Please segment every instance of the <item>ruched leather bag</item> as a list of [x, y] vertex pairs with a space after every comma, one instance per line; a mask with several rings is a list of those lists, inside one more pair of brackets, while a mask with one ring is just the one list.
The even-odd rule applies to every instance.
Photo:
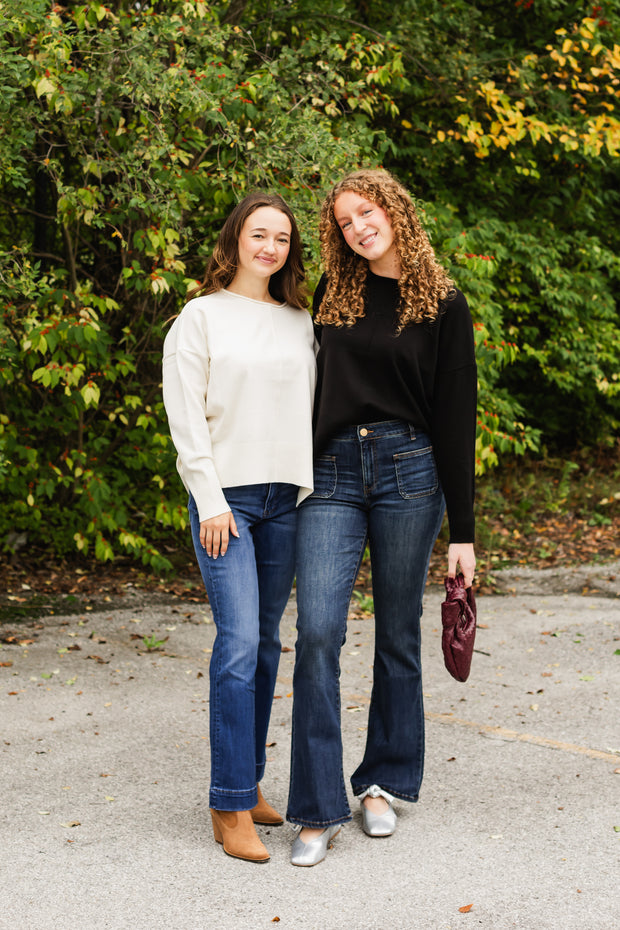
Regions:
[[463, 575], [459, 573], [454, 578], [445, 577], [446, 600], [441, 604], [442, 626], [442, 644], [445, 666], [452, 676], [460, 682], [465, 682], [469, 676], [476, 632], [476, 607], [473, 587], [465, 588]]

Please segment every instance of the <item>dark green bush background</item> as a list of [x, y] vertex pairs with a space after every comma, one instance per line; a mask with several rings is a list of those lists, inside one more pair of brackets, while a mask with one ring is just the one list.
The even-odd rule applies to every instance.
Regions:
[[306, 246], [309, 284], [319, 276], [315, 218], [323, 193], [340, 175], [356, 166], [382, 164], [395, 172], [417, 197], [435, 247], [468, 298], [474, 315], [480, 367], [478, 472], [531, 450], [567, 455], [581, 445], [609, 443], [617, 433], [620, 409], [618, 306], [618, 162], [620, 127], [615, 112], [620, 73], [619, 12], [611, 1], [595, 6], [552, 0], [476, 3], [406, 2], [398, 3], [268, 2], [64, 3], [0, 3], [0, 546], [9, 553], [27, 541], [60, 556], [78, 551], [105, 559], [131, 553], [155, 570], [166, 569], [165, 549], [185, 527], [184, 502], [161, 402], [160, 354], [167, 321], [179, 310], [232, 203], [257, 186], [283, 193], [298, 216]]

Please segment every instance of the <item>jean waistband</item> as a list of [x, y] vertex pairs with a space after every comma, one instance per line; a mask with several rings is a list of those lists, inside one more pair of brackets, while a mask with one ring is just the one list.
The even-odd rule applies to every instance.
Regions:
[[345, 427], [332, 437], [331, 441], [374, 440], [402, 435], [407, 436], [412, 440], [423, 431], [418, 429], [413, 425], [404, 420], [397, 419], [374, 422], [362, 423], [355, 426]]

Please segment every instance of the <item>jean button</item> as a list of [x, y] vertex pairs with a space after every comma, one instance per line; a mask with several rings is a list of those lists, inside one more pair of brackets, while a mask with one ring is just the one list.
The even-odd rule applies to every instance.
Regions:
[[361, 430], [360, 428], [360, 435], [364, 437], [368, 435], [368, 431], [366, 428], [362, 428]]

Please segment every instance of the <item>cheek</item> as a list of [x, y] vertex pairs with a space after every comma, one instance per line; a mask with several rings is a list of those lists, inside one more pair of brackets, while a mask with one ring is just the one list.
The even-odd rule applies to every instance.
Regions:
[[355, 239], [354, 231], [351, 229], [347, 229], [346, 231], [342, 231], [342, 234], [345, 241], [354, 251], [355, 249], [354, 243]]

